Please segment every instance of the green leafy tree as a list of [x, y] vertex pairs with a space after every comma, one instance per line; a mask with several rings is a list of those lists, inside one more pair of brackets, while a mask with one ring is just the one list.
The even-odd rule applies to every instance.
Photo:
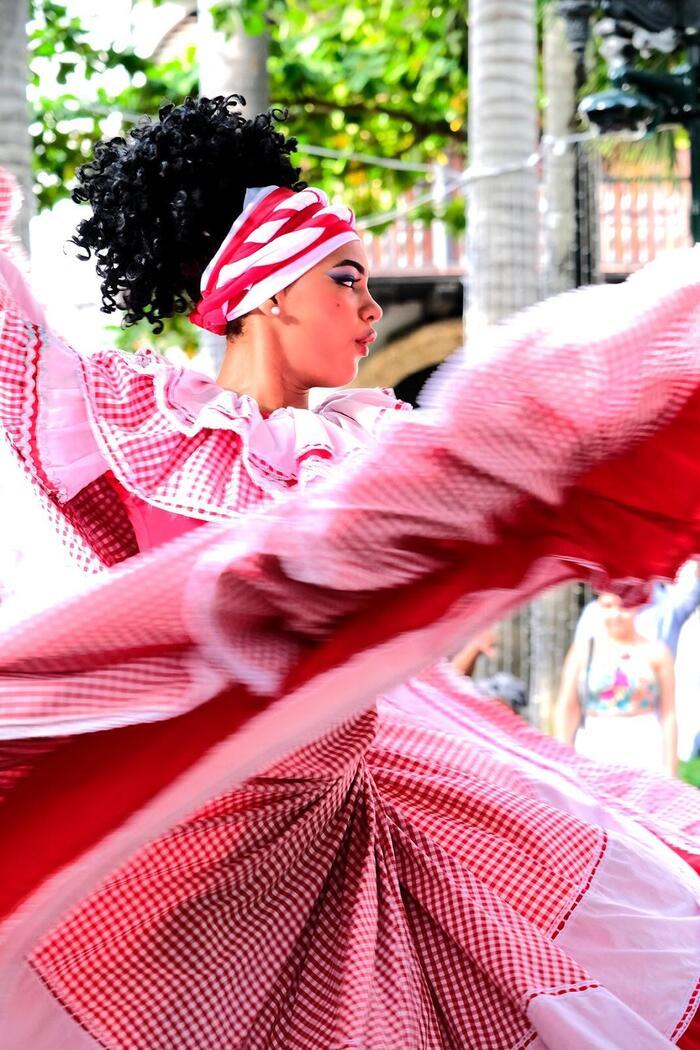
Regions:
[[[271, 101], [288, 109], [290, 128], [302, 143], [324, 147], [345, 156], [322, 158], [301, 154], [303, 167], [334, 196], [342, 193], [360, 217], [390, 211], [407, 189], [431, 179], [424, 171], [392, 169], [352, 155], [372, 156], [419, 166], [466, 160], [467, 68], [468, 35], [465, 4], [451, 0], [439, 0], [431, 5], [421, 0], [369, 0], [346, 4], [309, 0], [291, 5], [281, 0], [236, 0], [219, 4], [215, 11], [220, 28], [232, 33], [242, 24], [248, 34], [268, 31], [270, 39], [269, 75]], [[463, 201], [452, 199], [448, 221], [463, 223]], [[425, 220], [435, 214], [435, 205], [428, 205], [415, 215]]]
[[[340, 152], [370, 154], [420, 165], [446, 162], [449, 156], [466, 156], [467, 71], [466, 67], [467, 27], [463, 4], [450, 1], [431, 7], [418, 0], [367, 0], [365, 4], [328, 5], [316, 0], [300, 4], [246, 2], [220, 4], [217, 11], [219, 26], [232, 31], [242, 23], [247, 32], [270, 32], [270, 95], [273, 103], [289, 109], [289, 131], [305, 142]], [[164, 99], [179, 100], [197, 88], [195, 54], [191, 51], [167, 66], [157, 65], [129, 50], [95, 49], [79, 20], [70, 14], [69, 3], [36, 0], [30, 40], [37, 188], [40, 207], [49, 206], [67, 192], [77, 166], [83, 162], [102, 133], [108, 113], [123, 113], [126, 127], [136, 114], [153, 112]], [[351, 159], [321, 159], [302, 156], [302, 166], [332, 193], [343, 191], [359, 215], [391, 209], [402, 192], [426, 177], [422, 172], [393, 170]], [[124, 72], [124, 89], [111, 95], [102, 83], [116, 68]], [[41, 89], [48, 68], [64, 90], [50, 95]]]
[[[90, 155], [96, 141], [106, 134], [116, 134], [133, 122], [134, 115], [154, 112], [163, 101], [173, 97], [179, 99], [196, 90], [196, 69], [193, 50], [183, 56], [182, 61], [159, 65], [140, 57], [131, 49], [95, 48], [79, 19], [71, 14], [68, 6], [55, 0], [33, 0], [29, 36], [30, 96], [35, 118], [31, 126], [34, 151], [35, 190], [40, 208], [49, 207], [70, 193], [76, 170]], [[123, 86], [117, 92], [108, 90], [106, 83], [114, 80], [115, 72], [120, 73]]]
[[[404, 192], [418, 183], [430, 183], [430, 175], [423, 171], [391, 169], [354, 158], [353, 154], [369, 155], [419, 166], [442, 164], [453, 159], [457, 167], [467, 162], [468, 26], [464, 0], [351, 0], [350, 4], [323, 0], [222, 0], [214, 10], [219, 27], [232, 34], [242, 26], [248, 34], [268, 32], [270, 40], [269, 74], [271, 103], [289, 109], [289, 130], [304, 144], [324, 147], [345, 156], [325, 158], [301, 154], [302, 169], [334, 195], [342, 193], [360, 217], [390, 211]], [[139, 113], [153, 113], [164, 99], [178, 101], [197, 88], [196, 56], [192, 45], [178, 60], [162, 66], [127, 49], [95, 49], [79, 20], [70, 13], [70, 0], [33, 0], [31, 67], [36, 120], [33, 126], [39, 206], [49, 206], [68, 191], [76, 168], [86, 157], [105, 128], [114, 129], [114, 118], [106, 125], [107, 114], [123, 114], [122, 124], [125, 129]], [[599, 89], [606, 81], [606, 67], [592, 46], [588, 89]], [[464, 202], [455, 194], [450, 200], [448, 220], [460, 222]], [[123, 72], [123, 88], [115, 93], [105, 87], [107, 72], [113, 78], [115, 69]], [[63, 90], [49, 94], [41, 88], [47, 68]], [[546, 9], [554, 0], [536, 0], [540, 26]], [[436, 211], [431, 203], [418, 216], [426, 219]]]

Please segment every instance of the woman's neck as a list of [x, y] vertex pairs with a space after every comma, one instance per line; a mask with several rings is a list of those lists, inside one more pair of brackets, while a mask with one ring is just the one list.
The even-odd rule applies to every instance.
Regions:
[[279, 347], [267, 339], [249, 339], [242, 336], [228, 341], [223, 363], [217, 379], [217, 385], [241, 395], [248, 395], [256, 401], [263, 413], [268, 414], [281, 407], [308, 408], [308, 388], [298, 385], [290, 378], [288, 370], [283, 367]]

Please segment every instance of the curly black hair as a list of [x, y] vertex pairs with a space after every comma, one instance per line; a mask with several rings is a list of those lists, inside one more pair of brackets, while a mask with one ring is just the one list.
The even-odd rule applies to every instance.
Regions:
[[238, 109], [246, 103], [241, 95], [212, 98], [188, 98], [182, 105], [163, 105], [157, 119], [140, 122], [127, 137], [97, 143], [93, 159], [78, 170], [74, 201], [91, 204], [92, 216], [81, 221], [72, 242], [81, 250], [80, 258], [87, 259], [94, 253], [97, 272], [101, 279], [102, 311], [124, 310], [123, 327], [146, 318], [156, 332], [162, 331], [162, 319], [190, 310], [199, 297], [201, 275], [243, 207], [246, 188], [274, 184], [298, 190], [305, 187], [288, 156], [296, 149], [296, 139], [286, 138], [273, 126], [287, 115], [278, 109], [247, 120]]

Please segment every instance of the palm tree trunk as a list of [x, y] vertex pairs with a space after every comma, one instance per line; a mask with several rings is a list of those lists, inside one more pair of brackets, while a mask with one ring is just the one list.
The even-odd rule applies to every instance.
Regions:
[[28, 129], [29, 120], [27, 97], [27, 42], [28, 0], [0, 0], [0, 119], [0, 163], [17, 177], [24, 193], [24, 203], [16, 229], [26, 248], [29, 242], [28, 234], [29, 220], [33, 210], [30, 139]]
[[[241, 29], [231, 37], [215, 30], [211, 12], [213, 0], [198, 0], [198, 58], [200, 95], [211, 97], [235, 93], [245, 96], [247, 116], [253, 116], [267, 110], [269, 103], [268, 76], [267, 71], [268, 35], [249, 36]], [[198, 365], [214, 377], [219, 373], [225, 350], [225, 339], [212, 333], [201, 332]]]
[[[480, 329], [536, 301], [539, 293], [539, 227], [537, 171], [529, 162], [537, 148], [537, 70], [535, 0], [471, 0], [469, 15], [469, 168], [485, 175], [470, 184], [468, 204], [468, 255], [466, 327], [465, 340], [468, 353], [469, 339], [478, 338]], [[529, 680], [529, 617], [526, 609], [498, 631], [499, 668]], [[513, 169], [508, 174], [488, 175], [492, 170]]]
[[[579, 79], [584, 71], [573, 51], [562, 20], [551, 7], [546, 16], [544, 38], [544, 83], [545, 91], [544, 130], [548, 139], [544, 154], [544, 243], [545, 259], [543, 291], [545, 295], [556, 294], [594, 279], [597, 253], [596, 160], [596, 151], [587, 144], [562, 144], [561, 140], [577, 129], [576, 108]], [[530, 716], [541, 728], [550, 728], [563, 662], [572, 640], [582, 595], [582, 585], [574, 584], [555, 589], [534, 601], [530, 607]]]
[[546, 15], [544, 38], [544, 82], [545, 94], [544, 129], [547, 140], [544, 156], [545, 250], [544, 293], [553, 294], [574, 287], [576, 282], [575, 248], [576, 244], [576, 151], [573, 144], [562, 145], [561, 140], [574, 130], [576, 111], [576, 60], [567, 37], [562, 19], [551, 8]]
[[[546, 15], [543, 54], [545, 101], [544, 118], [545, 144], [543, 170], [544, 214], [544, 255], [543, 292], [546, 296], [573, 288], [577, 282], [576, 248], [577, 244], [576, 183], [577, 147], [560, 141], [574, 130], [576, 113], [576, 60], [566, 35], [562, 19], [550, 8]], [[577, 615], [577, 584], [552, 590], [535, 600], [529, 608], [530, 646], [530, 718], [543, 729], [549, 727], [564, 658], [570, 644]]]
[[536, 37], [534, 0], [471, 0], [469, 19], [469, 125], [470, 167], [487, 175], [490, 169], [520, 167], [513, 173], [479, 179], [470, 185], [468, 213], [469, 259], [469, 307], [467, 317], [469, 336], [483, 324], [492, 323], [535, 301], [538, 296], [538, 206], [536, 169], [525, 165], [537, 149]]
[[246, 97], [248, 116], [266, 111], [269, 105], [267, 62], [269, 41], [266, 34], [247, 36], [242, 28], [232, 36], [228, 36], [214, 28], [211, 10], [215, 5], [214, 0], [198, 0], [198, 57], [200, 94], [206, 96], [236, 93]]

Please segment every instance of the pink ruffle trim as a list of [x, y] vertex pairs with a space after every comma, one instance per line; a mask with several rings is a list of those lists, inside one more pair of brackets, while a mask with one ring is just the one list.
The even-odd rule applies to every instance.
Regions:
[[[253, 398], [223, 389], [202, 374], [180, 369], [147, 350], [132, 356], [111, 350], [83, 358], [54, 337], [46, 345], [42, 355], [39, 380], [38, 440], [43, 467], [64, 501], [70, 499], [91, 482], [110, 469], [125, 489], [157, 508], [207, 518], [205, 492], [200, 512], [187, 502], [201, 485], [202, 444], [213, 439], [218, 444], [214, 461], [229, 478], [240, 467], [265, 497], [280, 498], [290, 487], [304, 486], [326, 475], [330, 467], [368, 445], [368, 438], [376, 437], [385, 415], [406, 407], [390, 391], [365, 389], [333, 393], [313, 411], [283, 407], [265, 418]], [[157, 446], [155, 456], [173, 456], [173, 474], [151, 471], [143, 453], [145, 445]], [[239, 512], [234, 493], [229, 505], [210, 516], [217, 520]], [[222, 432], [229, 432], [233, 440], [221, 442]]]

